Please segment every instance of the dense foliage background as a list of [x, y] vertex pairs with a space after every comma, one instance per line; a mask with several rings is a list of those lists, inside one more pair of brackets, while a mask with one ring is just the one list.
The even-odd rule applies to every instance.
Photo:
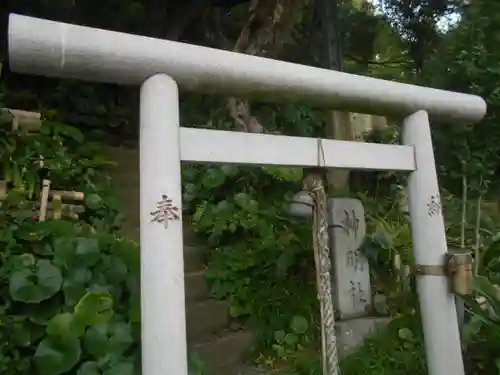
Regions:
[[[471, 373], [497, 373], [500, 365], [500, 328], [497, 284], [499, 280], [498, 207], [500, 128], [497, 123], [500, 104], [499, 75], [500, 2], [493, 0], [446, 1], [406, 0], [270, 0], [252, 1], [224, 0], [175, 2], [166, 0], [21, 0], [1, 5], [0, 42], [6, 47], [7, 14], [11, 12], [226, 49], [376, 77], [478, 94], [488, 101], [488, 114], [480, 124], [434, 124], [433, 135], [450, 245], [474, 247], [478, 264], [477, 293], [490, 301], [487, 311], [471, 298], [464, 334]], [[139, 367], [137, 325], [140, 320], [138, 308], [138, 245], [117, 236], [120, 210], [102, 167], [107, 163], [100, 153], [104, 144], [135, 145], [137, 138], [138, 89], [19, 75], [10, 72], [4, 48], [1, 92], [3, 107], [40, 111], [45, 121], [39, 134], [33, 135], [3, 131], [0, 146], [3, 179], [9, 181], [10, 193], [1, 206], [0, 313], [0, 369], [4, 375], [38, 373], [42, 374], [119, 375], [135, 374]], [[271, 366], [289, 362], [298, 374], [312, 374], [318, 371], [316, 349], [318, 322], [309, 224], [290, 217], [285, 210], [286, 201], [300, 189], [304, 171], [298, 169], [184, 165], [183, 174], [185, 208], [195, 230], [204, 236], [212, 247], [207, 274], [214, 296], [231, 300], [231, 316], [247, 323], [259, 336], [255, 360]], [[375, 338], [342, 363], [347, 374], [424, 374], [426, 372], [415, 292], [411, 284], [401, 292], [393, 260], [396, 253], [407, 266], [412, 264], [411, 235], [408, 220], [399, 204], [405, 176], [391, 173], [350, 174], [349, 193], [363, 200], [367, 212], [368, 236], [364, 249], [371, 262], [375, 292], [384, 296], [374, 312], [399, 316], [389, 328], [391, 340]], [[314, 137], [327, 135], [329, 125], [324, 112], [302, 106], [244, 103], [247, 113], [260, 124], [264, 132]], [[86, 214], [77, 221], [62, 220], [37, 223], [32, 213], [42, 177], [48, 176], [59, 188], [86, 192]], [[235, 114], [227, 110], [227, 99], [182, 93], [181, 109], [183, 126], [241, 130]], [[398, 142], [400, 119], [389, 119], [389, 125], [364, 137], [371, 142]], [[42, 172], [32, 164], [42, 153], [47, 163]], [[244, 120], [243, 129], [252, 131]]]

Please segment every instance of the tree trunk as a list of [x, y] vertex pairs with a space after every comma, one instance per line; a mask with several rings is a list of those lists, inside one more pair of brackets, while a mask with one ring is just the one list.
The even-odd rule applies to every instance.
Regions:
[[[312, 44], [316, 47], [315, 55], [319, 53], [319, 63], [322, 68], [343, 71], [343, 57], [340, 36], [340, 31], [338, 25], [338, 12], [340, 0], [314, 0], [313, 32], [314, 30], [313, 39], [317, 42]], [[341, 111], [328, 111], [325, 115], [325, 134], [329, 139], [352, 140], [354, 137], [351, 124], [349, 112]], [[349, 170], [330, 169], [327, 174], [328, 193], [331, 195], [349, 191]]]
[[[289, 38], [297, 19], [297, 14], [305, 5], [305, 0], [253, 0], [249, 8], [249, 18], [242, 30], [233, 48], [234, 52], [273, 58], [277, 57], [283, 46]], [[232, 97], [227, 100], [227, 106], [231, 116], [235, 122], [236, 130], [253, 133], [260, 133], [264, 131], [264, 127], [260, 123], [251, 113], [250, 103], [244, 99]]]

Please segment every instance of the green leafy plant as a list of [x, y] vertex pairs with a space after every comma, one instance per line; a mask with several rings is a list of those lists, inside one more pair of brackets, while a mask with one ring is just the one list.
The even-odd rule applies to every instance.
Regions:
[[[233, 318], [249, 320], [260, 338], [261, 348], [265, 353], [264, 357], [274, 356], [278, 358], [289, 355], [279, 348], [285, 343], [275, 337], [275, 332], [290, 330], [290, 316], [304, 316], [306, 322], [314, 322], [316, 303], [310, 225], [291, 218], [285, 209], [286, 198], [300, 187], [301, 171], [273, 168], [249, 169], [231, 166], [223, 166], [204, 169], [194, 167], [184, 171], [185, 189], [184, 197], [194, 210], [192, 220], [195, 230], [205, 235], [213, 246], [206, 275], [212, 286], [214, 296], [230, 300], [230, 313]], [[305, 332], [295, 337], [298, 341], [293, 343], [294, 350], [315, 334], [315, 324], [308, 324]], [[300, 294], [301, 300], [296, 299]]]
[[404, 316], [393, 320], [386, 329], [366, 341], [363, 347], [349, 355], [341, 361], [341, 365], [343, 373], [355, 375], [368, 373], [376, 375], [383, 375], [390, 374], [398, 375], [415, 374], [422, 375], [427, 374], [423, 336], [420, 321], [420, 316], [417, 314], [409, 316]]
[[[8, 195], [0, 204], [0, 307], [0, 371], [5, 374], [37, 373], [41, 375], [75, 374], [80, 375], [131, 375], [137, 373], [139, 363], [138, 350], [138, 325], [140, 321], [139, 282], [139, 253], [137, 244], [117, 237], [117, 205], [108, 203], [109, 185], [100, 169], [107, 164], [97, 144], [86, 144], [79, 130], [59, 124], [45, 122], [39, 134], [28, 135], [19, 133], [11, 134], [0, 150], [0, 155], [5, 171], [22, 171], [17, 179], [8, 176], [15, 176], [17, 172], [3, 175], [10, 182]], [[83, 190], [87, 197], [85, 202], [86, 213], [78, 220], [59, 220], [37, 221], [34, 201], [40, 188], [41, 171], [58, 189]], [[34, 163], [41, 154], [45, 157], [43, 171]]]
[[306, 335], [309, 330], [309, 323], [307, 319], [301, 316], [293, 316], [290, 322], [290, 329], [288, 332], [283, 330], [276, 331], [274, 335], [275, 342], [272, 347], [275, 351], [278, 358], [286, 360], [293, 359], [298, 351], [304, 350], [302, 343], [307, 342], [307, 338], [304, 339], [303, 336]]
[[30, 219], [17, 220], [4, 220], [2, 224], [2, 260], [0, 264], [0, 275], [3, 325], [0, 329], [2, 337], [17, 336], [16, 340], [8, 340], [8, 345], [3, 343], [1, 364], [5, 369], [4, 373], [14, 373], [29, 357], [34, 359], [25, 365], [43, 375], [56, 375], [76, 372], [81, 375], [92, 374], [132, 374], [134, 366], [133, 347], [137, 348], [138, 338], [134, 332], [139, 321], [138, 276], [138, 249], [135, 243], [116, 238], [113, 234], [96, 232], [92, 226], [83, 222], [53, 221], [35, 222]]
[[189, 375], [212, 375], [210, 371], [208, 370], [206, 365], [196, 352], [189, 352], [188, 355], [188, 363]]
[[499, 349], [500, 341], [500, 288], [498, 284], [498, 277], [494, 282], [485, 277], [480, 276], [475, 278], [474, 283], [475, 290], [477, 294], [472, 298], [466, 298], [466, 310], [469, 315], [467, 322], [463, 330], [463, 336], [468, 348], [467, 353], [476, 370], [482, 373], [500, 373], [500, 353]]

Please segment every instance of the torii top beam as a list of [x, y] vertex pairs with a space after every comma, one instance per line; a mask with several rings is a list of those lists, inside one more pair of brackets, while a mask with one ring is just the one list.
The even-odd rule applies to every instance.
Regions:
[[407, 116], [419, 110], [425, 110], [431, 118], [447, 122], [456, 121], [478, 122], [486, 113], [486, 104], [481, 97], [470, 95], [393, 82], [242, 54], [176, 42], [80, 26], [12, 14], [9, 19], [9, 59], [11, 69], [15, 72], [90, 81], [137, 85], [156, 73], [164, 73], [172, 77], [183, 89], [206, 93], [239, 95], [260, 100], [303, 102], [317, 107], [347, 110], [364, 113], [384, 115]]

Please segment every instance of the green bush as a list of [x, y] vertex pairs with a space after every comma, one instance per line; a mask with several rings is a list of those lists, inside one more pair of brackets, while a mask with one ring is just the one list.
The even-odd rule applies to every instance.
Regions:
[[492, 280], [485, 277], [480, 276], [475, 279], [474, 283], [476, 294], [473, 298], [466, 299], [466, 310], [469, 315], [464, 329], [463, 336], [464, 341], [467, 345], [467, 358], [477, 373], [485, 373], [492, 374], [500, 372], [500, 289], [498, 276]]
[[[116, 203], [109, 190], [109, 182], [102, 173], [102, 166], [107, 164], [99, 144], [87, 142], [77, 129], [55, 123], [45, 122], [39, 134], [27, 135], [21, 132], [2, 131], [0, 150], [3, 178], [9, 183], [9, 193], [0, 206], [0, 333], [0, 373], [8, 375], [35, 373], [42, 375], [75, 374], [80, 375], [123, 375], [134, 374], [140, 363], [138, 353], [140, 312], [139, 293], [139, 253], [137, 244], [116, 237], [115, 230], [119, 225]], [[36, 202], [42, 178], [51, 179], [52, 188], [83, 191], [86, 196], [85, 202], [86, 213], [78, 220], [51, 220], [40, 222], [36, 219]], [[44, 158], [44, 169], [36, 167], [41, 154]]]
[[212, 286], [212, 292], [216, 297], [230, 300], [230, 313], [233, 318], [248, 320], [259, 337], [260, 361], [272, 365], [276, 359], [288, 359], [316, 337], [317, 332], [315, 323], [317, 310], [313, 260], [311, 226], [309, 222], [293, 219], [285, 210], [286, 199], [300, 189], [301, 170], [281, 168], [249, 168], [230, 166], [218, 166], [206, 168], [191, 167], [184, 170], [185, 191], [184, 198], [187, 207], [192, 210], [194, 229], [204, 235], [213, 247], [210, 253], [210, 261], [206, 275]]
[[1, 243], [3, 247], [0, 274], [2, 309], [0, 313], [1, 328], [0, 371], [5, 374], [38, 373], [42, 375], [52, 375], [75, 373], [79, 375], [96, 374], [119, 374], [124, 375], [133, 373], [136, 324], [139, 323], [140, 311], [138, 281], [138, 250], [135, 244], [118, 239], [113, 234], [98, 234], [89, 224], [58, 221], [35, 222], [29, 219], [19, 220], [3, 218]]

